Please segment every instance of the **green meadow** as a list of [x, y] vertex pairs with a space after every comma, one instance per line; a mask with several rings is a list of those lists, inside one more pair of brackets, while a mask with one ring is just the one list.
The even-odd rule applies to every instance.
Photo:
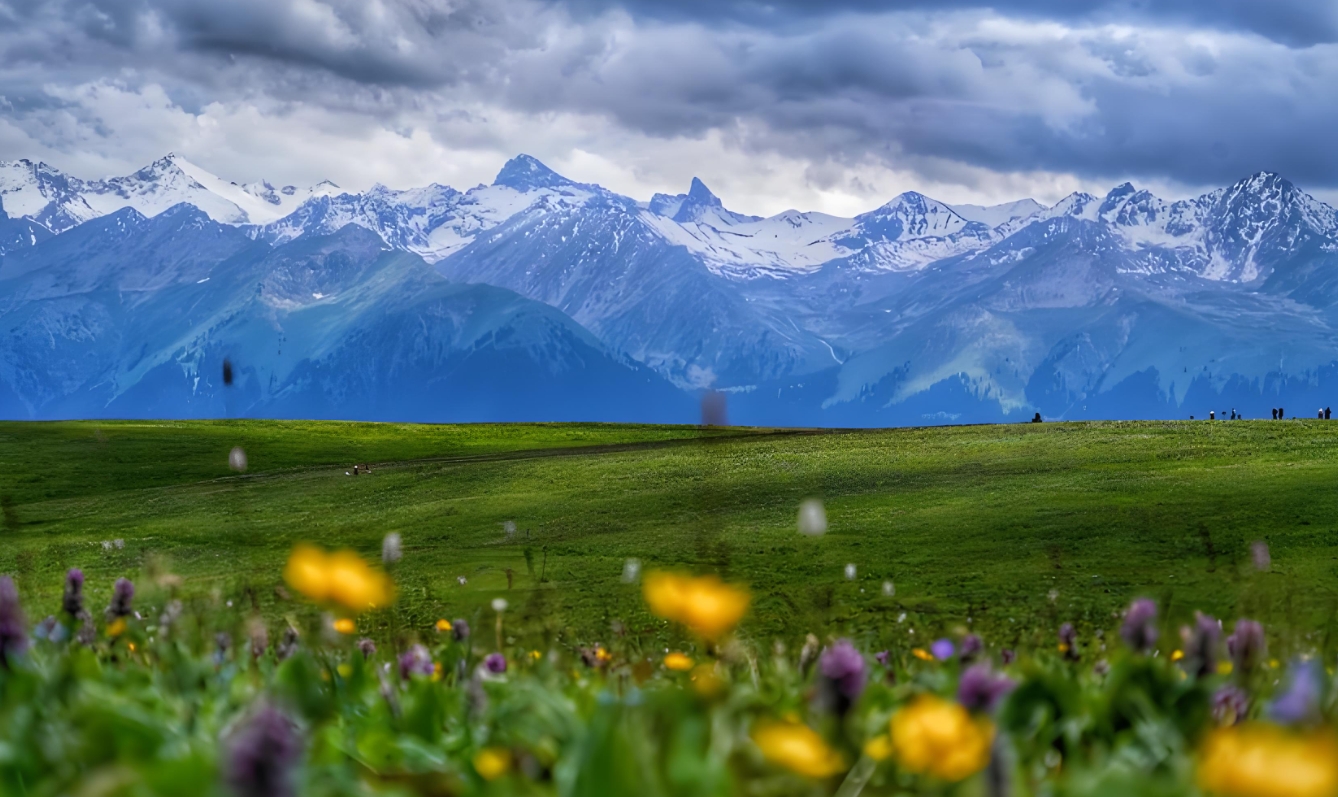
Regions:
[[[1116, 627], [1115, 613], [1138, 595], [1157, 598], [1170, 625], [1185, 621], [1196, 608], [1226, 619], [1243, 615], [1262, 619], [1285, 648], [1289, 642], [1329, 647], [1338, 605], [1338, 425], [1318, 421], [1088, 423], [849, 431], [800, 431], [604, 425], [412, 425], [257, 421], [0, 423], [0, 571], [13, 574], [34, 618], [57, 612], [63, 570], [83, 567], [92, 605], [105, 605], [114, 579], [180, 576], [182, 597], [212, 611], [294, 618], [314, 612], [285, 591], [280, 573], [296, 542], [351, 548], [376, 560], [387, 532], [403, 536], [404, 557], [391, 571], [400, 591], [396, 607], [367, 621], [372, 635], [428, 635], [436, 619], [462, 617], [492, 629], [491, 600], [507, 599], [507, 635], [571, 647], [626, 636], [669, 644], [679, 632], [646, 614], [637, 586], [622, 579], [626, 560], [638, 559], [642, 568], [712, 572], [751, 588], [755, 601], [740, 633], [755, 642], [800, 642], [808, 632], [849, 634], [865, 645], [971, 627], [999, 646], [1048, 645], [1058, 623], [1072, 620], [1087, 634]], [[813, 538], [797, 531], [797, 508], [810, 497], [825, 504], [829, 531]], [[1254, 540], [1266, 540], [1273, 556], [1269, 572], [1256, 572], [1248, 550]], [[227, 454], [236, 445], [247, 451], [247, 472], [230, 471]], [[371, 464], [370, 475], [345, 476], [357, 462]]]

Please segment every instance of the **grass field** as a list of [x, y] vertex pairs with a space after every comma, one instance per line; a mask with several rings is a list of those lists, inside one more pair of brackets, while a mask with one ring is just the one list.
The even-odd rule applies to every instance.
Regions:
[[[402, 533], [406, 555], [394, 573], [402, 593], [394, 615], [379, 618], [381, 634], [394, 627], [425, 633], [438, 617], [467, 617], [488, 626], [487, 602], [502, 595], [511, 603], [509, 633], [543, 635], [559, 645], [607, 640], [615, 620], [658, 641], [676, 632], [646, 614], [636, 588], [620, 581], [625, 559], [639, 558], [644, 567], [711, 571], [751, 586], [755, 599], [743, 636], [796, 642], [807, 632], [846, 631], [871, 647], [895, 635], [928, 634], [967, 623], [998, 644], [1050, 644], [1040, 636], [1067, 619], [1086, 631], [1114, 628], [1113, 613], [1138, 594], [1156, 597], [1173, 622], [1199, 608], [1221, 617], [1258, 616], [1280, 635], [1304, 635], [1329, 648], [1338, 594], [1338, 425], [1315, 421], [1055, 424], [863, 431], [813, 432], [588, 425], [442, 426], [221, 421], [217, 422], [0, 424], [0, 504], [4, 509], [0, 571], [14, 573], [34, 616], [56, 611], [63, 569], [84, 567], [93, 604], [105, 603], [114, 577], [167, 567], [185, 579], [185, 593], [244, 613], [253, 603], [269, 616], [310, 611], [276, 591], [285, 558], [297, 540], [351, 547], [375, 559], [386, 532]], [[825, 537], [805, 538], [795, 530], [798, 505], [809, 496], [824, 500], [830, 525]], [[1249, 544], [1258, 538], [1272, 546], [1273, 570], [1259, 575], [1249, 567]], [[227, 470], [228, 450], [236, 444], [247, 450], [251, 468], [242, 476]], [[374, 464], [369, 476], [344, 476], [355, 461]], [[858, 567], [853, 582], [842, 573], [847, 562]]]

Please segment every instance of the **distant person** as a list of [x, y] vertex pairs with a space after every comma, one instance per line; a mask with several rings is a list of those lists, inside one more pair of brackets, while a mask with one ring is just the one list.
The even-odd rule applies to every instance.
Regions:
[[1210, 411], [1210, 420], [1215, 420], [1215, 411]]
[[1032, 420], [1032, 423], [1042, 423], [1042, 418], [1040, 413], [1036, 412]]
[[1232, 407], [1231, 412], [1230, 419], [1234, 421], [1238, 419], [1237, 413], [1235, 409], [1233, 408]]
[[1278, 409], [1273, 407], [1271, 411], [1272, 415], [1272, 420], [1277, 420], [1278, 418]]
[[1326, 407], [1323, 414], [1324, 420], [1331, 420], [1331, 407]]

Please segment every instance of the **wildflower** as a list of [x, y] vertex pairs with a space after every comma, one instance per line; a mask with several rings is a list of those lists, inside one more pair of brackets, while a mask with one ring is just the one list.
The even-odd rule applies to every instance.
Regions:
[[681, 623], [703, 638], [714, 642], [734, 628], [746, 611], [750, 601], [749, 593], [741, 588], [725, 584], [713, 576], [693, 577], [667, 573], [653, 573], [647, 575], [644, 581], [643, 593], [651, 611], [658, 616]]
[[491, 603], [492, 609], [499, 614], [505, 611], [508, 607], [508, 602], [503, 598], [500, 597], [492, 599]]
[[1217, 690], [1214, 694], [1212, 700], [1212, 714], [1214, 721], [1221, 725], [1228, 726], [1236, 724], [1245, 718], [1249, 705], [1249, 697], [1243, 690], [1231, 685], [1226, 685]]
[[1156, 623], [1158, 611], [1155, 602], [1149, 599], [1138, 599], [1132, 603], [1126, 613], [1121, 630], [1121, 635], [1126, 644], [1136, 652], [1147, 653], [1152, 649], [1158, 638]]
[[288, 584], [316, 603], [332, 603], [357, 612], [387, 606], [393, 597], [393, 586], [385, 574], [372, 569], [354, 552], [345, 550], [327, 554], [311, 545], [300, 544], [293, 550], [283, 576]]
[[863, 657], [849, 640], [841, 639], [824, 651], [819, 659], [820, 687], [819, 695], [823, 703], [837, 715], [844, 716], [864, 690], [866, 681], [866, 666]]
[[695, 667], [690, 676], [694, 692], [699, 696], [706, 699], [711, 699], [720, 695], [724, 690], [726, 683], [717, 671], [716, 667], [709, 663], [702, 663]]
[[918, 648], [913, 648], [911, 652], [914, 657], [922, 661], [934, 661], [936, 656], [922, 648]]
[[752, 739], [767, 760], [809, 778], [826, 778], [839, 773], [845, 769], [845, 763], [840, 753], [828, 745], [817, 733], [807, 726], [795, 723], [762, 725], [753, 732]]
[[434, 669], [434, 664], [427, 648], [420, 644], [415, 644], [399, 656], [399, 670], [401, 679], [407, 681], [414, 675], [432, 676]]
[[1080, 657], [1078, 650], [1078, 643], [1076, 630], [1072, 623], [1065, 623], [1060, 626], [1058, 634], [1059, 640], [1058, 649], [1065, 659], [1069, 661], [1077, 661]]
[[1254, 568], [1258, 571], [1268, 571], [1271, 567], [1271, 556], [1268, 544], [1262, 540], [1257, 540], [1251, 544], [1251, 557]]
[[443, 618], [437, 620], [435, 624], [435, 629], [440, 633], [448, 632], [452, 630], [452, 623]]
[[229, 468], [237, 472], [245, 472], [247, 468], [247, 455], [243, 448], [239, 447], [235, 447], [230, 450], [228, 460]]
[[852, 563], [847, 563], [844, 568], [844, 575], [846, 579], [852, 581], [856, 579], [857, 575], [857, 569], [856, 565]]
[[1003, 649], [1000, 654], [1001, 661], [1005, 665], [1012, 664], [1016, 658], [1016, 652], [1012, 649]]
[[989, 761], [994, 732], [993, 724], [983, 717], [974, 717], [962, 706], [931, 695], [922, 695], [894, 715], [890, 723], [892, 743], [897, 759], [907, 771], [920, 774], [929, 774], [948, 782], [957, 782], [985, 768]]
[[1236, 622], [1234, 631], [1227, 640], [1227, 648], [1235, 670], [1245, 675], [1250, 674], [1262, 664], [1267, 654], [1267, 645], [1264, 630], [1261, 624], [1253, 620], [1241, 619]]
[[663, 664], [667, 669], [678, 672], [684, 672], [692, 669], [694, 665], [693, 659], [682, 653], [678, 652], [673, 652], [664, 657]]
[[231, 736], [225, 758], [225, 779], [237, 794], [249, 797], [285, 797], [296, 794], [293, 771], [301, 755], [301, 742], [295, 725], [280, 709], [265, 704], [252, 714]]
[[462, 576], [457, 576], [457, 581], [460, 586], [464, 586], [468, 583], [466, 577]]
[[62, 603], [62, 607], [65, 613], [73, 619], [79, 617], [83, 612], [84, 608], [83, 595], [84, 575], [81, 569], [72, 568], [67, 572]]
[[356, 627], [355, 622], [349, 618], [338, 618], [333, 621], [332, 626], [333, 630], [341, 634], [347, 635], [356, 632]]
[[468, 639], [470, 635], [470, 628], [468, 623], [463, 619], [458, 619], [450, 623], [450, 628], [454, 642], [462, 642]]
[[483, 664], [486, 670], [491, 674], [498, 675], [505, 673], [507, 669], [507, 661], [503, 654], [495, 652], [485, 657]]
[[826, 533], [827, 527], [827, 519], [822, 502], [816, 499], [808, 499], [801, 503], [798, 515], [798, 528], [801, 534], [809, 536], [820, 536]]
[[0, 576], [0, 666], [9, 669], [12, 657], [20, 656], [26, 651], [28, 644], [26, 629], [26, 621], [21, 609], [17, 588], [9, 576]]
[[114, 584], [111, 602], [107, 608], [105, 613], [109, 622], [128, 617], [134, 613], [131, 607], [134, 594], [134, 587], [132, 582], [124, 578], [119, 578]]
[[382, 561], [384, 565], [389, 566], [399, 562], [402, 557], [402, 542], [401, 535], [397, 532], [390, 532], [384, 536], [382, 546]]
[[630, 558], [625, 560], [621, 580], [625, 583], [630, 584], [635, 583], [639, 580], [641, 568], [641, 564], [639, 560], [635, 558]]
[[885, 580], [882, 585], [882, 593], [884, 597], [891, 597], [895, 596], [895, 586], [892, 580]]
[[1297, 725], [1315, 721], [1319, 719], [1322, 678], [1319, 666], [1314, 660], [1294, 663], [1290, 669], [1288, 688], [1271, 703], [1268, 709], [1269, 717], [1280, 724]]
[[377, 649], [374, 641], [369, 638], [361, 638], [357, 644], [357, 648], [365, 660], [370, 658], [375, 655]]
[[502, 748], [490, 747], [479, 751], [471, 760], [476, 771], [484, 780], [491, 781], [497, 779], [509, 771], [511, 764], [511, 757], [510, 752]]
[[1248, 723], [1218, 730], [1210, 734], [1202, 749], [1198, 769], [1198, 783], [1204, 791], [1228, 797], [1329, 797], [1338, 791], [1338, 740], [1329, 731], [1300, 733], [1264, 724]]
[[962, 675], [958, 689], [958, 702], [970, 711], [979, 712], [991, 712], [1000, 699], [1015, 687], [1014, 682], [1006, 676], [994, 674], [986, 664], [978, 664], [967, 669]]
[[1221, 653], [1222, 642], [1220, 625], [1216, 619], [1196, 611], [1194, 626], [1181, 630], [1184, 641], [1184, 655], [1186, 671], [1197, 677], [1206, 677], [1214, 672]]
[[935, 659], [942, 661], [947, 661], [953, 657], [955, 650], [953, 643], [947, 639], [940, 639], [933, 642], [930, 646], [930, 651]]
[[878, 664], [885, 667], [889, 666], [890, 656], [889, 651], [885, 650], [875, 653], [874, 657]]
[[958, 655], [961, 661], [966, 662], [974, 661], [983, 651], [983, 641], [979, 635], [973, 634], [968, 634], [963, 637]]

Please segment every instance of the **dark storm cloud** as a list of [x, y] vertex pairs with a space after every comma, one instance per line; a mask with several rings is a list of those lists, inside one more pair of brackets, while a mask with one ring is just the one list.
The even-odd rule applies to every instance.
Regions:
[[[534, 115], [573, 112], [606, 117], [616, 130], [656, 137], [724, 135], [742, 149], [856, 164], [876, 161], [929, 175], [963, 164], [1001, 172], [1067, 171], [1091, 179], [1131, 176], [1195, 184], [1224, 183], [1260, 169], [1276, 169], [1311, 187], [1338, 186], [1338, 149], [1330, 146], [1327, 133], [1338, 125], [1338, 44], [1338, 10], [1333, 0], [1169, 0], [1153, 3], [998, 0], [986, 11], [970, 0], [833, 0], [829, 2], [714, 0], [571, 0], [575, 5], [537, 0], [231, 0], [0, 0], [0, 89], [11, 109], [40, 102], [41, 87], [133, 72], [138, 79], [156, 81], [185, 107], [219, 97], [261, 96], [389, 115], [404, 107], [455, 115], [466, 102]], [[1201, 26], [1217, 38], [1207, 41], [1186, 26]], [[1048, 19], [1074, 28], [1046, 29]]]

